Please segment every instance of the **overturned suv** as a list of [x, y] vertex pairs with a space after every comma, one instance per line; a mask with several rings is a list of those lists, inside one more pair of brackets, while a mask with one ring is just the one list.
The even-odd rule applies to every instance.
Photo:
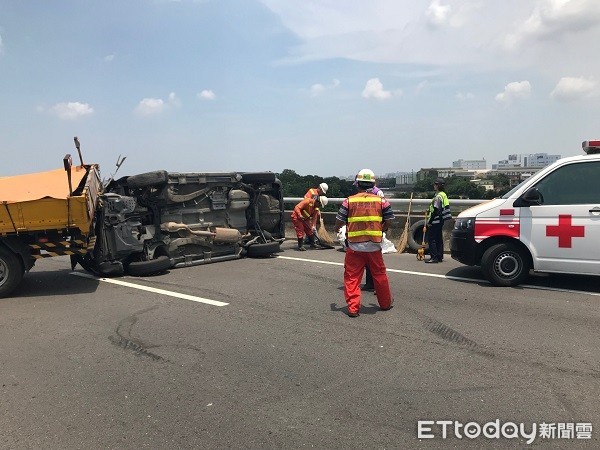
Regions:
[[72, 266], [78, 263], [87, 270], [97, 275], [108, 276], [130, 275], [143, 276], [162, 272], [173, 267], [182, 267], [239, 258], [268, 256], [279, 251], [285, 235], [283, 215], [283, 197], [281, 183], [272, 172], [252, 173], [248, 172], [218, 173], [170, 173], [163, 170], [123, 178], [109, 182], [100, 198], [94, 225], [95, 242], [92, 252], [72, 257]]

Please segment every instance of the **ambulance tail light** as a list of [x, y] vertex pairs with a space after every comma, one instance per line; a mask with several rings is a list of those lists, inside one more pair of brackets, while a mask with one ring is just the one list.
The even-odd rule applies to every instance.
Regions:
[[454, 229], [457, 230], [461, 230], [465, 231], [467, 230], [471, 230], [474, 228], [475, 218], [457, 218], [455, 222]]
[[586, 141], [582, 142], [582, 147], [585, 153], [588, 154], [596, 154], [600, 153], [600, 140], [588, 140], [590, 141]]

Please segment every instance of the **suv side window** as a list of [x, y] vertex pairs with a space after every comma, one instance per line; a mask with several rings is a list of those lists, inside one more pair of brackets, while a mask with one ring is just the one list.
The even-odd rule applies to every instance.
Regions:
[[543, 198], [543, 205], [593, 204], [600, 204], [600, 161], [591, 161], [589, 162], [574, 163], [559, 168], [551, 173], [540, 181], [536, 186]]

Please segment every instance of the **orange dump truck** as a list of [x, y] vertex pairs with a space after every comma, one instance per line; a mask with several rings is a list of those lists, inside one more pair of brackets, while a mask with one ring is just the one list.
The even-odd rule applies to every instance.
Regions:
[[71, 158], [68, 154], [64, 159], [64, 168], [45, 172], [0, 178], [0, 298], [8, 296], [20, 283], [25, 272], [33, 267], [37, 259], [55, 256], [84, 254], [94, 246], [95, 238], [93, 234], [97, 201], [102, 189], [98, 165], [88, 165], [72, 166]]

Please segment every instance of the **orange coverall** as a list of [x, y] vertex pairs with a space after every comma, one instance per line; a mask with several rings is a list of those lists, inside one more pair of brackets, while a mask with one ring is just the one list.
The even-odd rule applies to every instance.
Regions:
[[291, 216], [298, 239], [303, 239], [305, 234], [309, 237], [313, 235], [312, 227], [316, 227], [317, 219], [320, 213], [319, 208], [315, 206], [316, 202], [313, 198], [305, 198], [295, 206]]

